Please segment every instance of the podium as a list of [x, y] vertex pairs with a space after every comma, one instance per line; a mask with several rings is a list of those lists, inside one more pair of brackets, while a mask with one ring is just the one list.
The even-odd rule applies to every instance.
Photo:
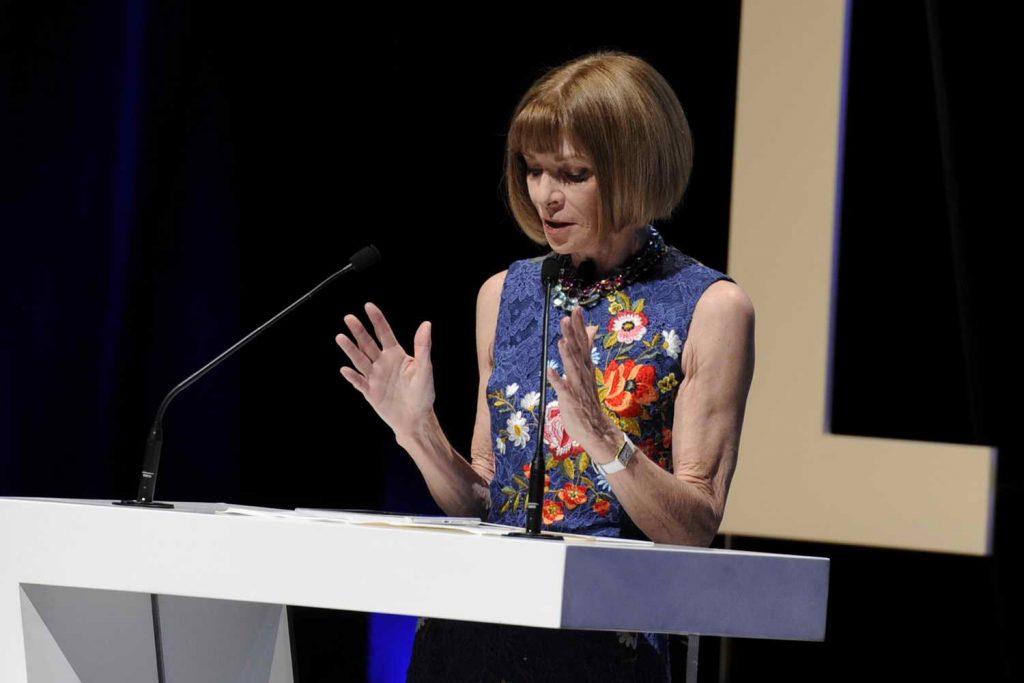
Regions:
[[226, 503], [178, 503], [170, 510], [122, 507], [105, 500], [0, 498], [0, 681], [7, 683], [119, 683], [294, 682], [286, 605], [493, 622], [498, 612], [484, 599], [496, 586], [524, 582], [543, 568], [548, 581], [531, 580], [517, 600], [502, 604], [501, 622], [535, 627], [664, 632], [690, 635], [693, 651], [688, 656], [687, 679], [695, 681], [698, 635], [821, 641], [825, 634], [829, 559], [656, 544], [623, 545], [597, 540], [559, 542], [500, 536], [478, 536], [454, 530], [352, 525], [306, 519], [228, 515]]

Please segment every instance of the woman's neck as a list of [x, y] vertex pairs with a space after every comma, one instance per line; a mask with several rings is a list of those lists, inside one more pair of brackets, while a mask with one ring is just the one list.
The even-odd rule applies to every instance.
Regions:
[[570, 255], [573, 266], [578, 271], [582, 262], [588, 260], [593, 261], [594, 269], [591, 275], [596, 280], [602, 279], [612, 274], [617, 269], [629, 262], [643, 247], [647, 238], [646, 225], [620, 231], [594, 249], [579, 253], [574, 253]]

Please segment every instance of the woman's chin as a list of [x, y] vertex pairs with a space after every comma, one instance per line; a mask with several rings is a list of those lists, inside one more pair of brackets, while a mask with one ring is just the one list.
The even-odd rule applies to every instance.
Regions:
[[555, 254], [562, 255], [569, 255], [572, 251], [571, 245], [553, 240], [549, 238], [547, 241], [548, 245]]
[[554, 249], [560, 253], [567, 253], [571, 247], [573, 241], [572, 236], [575, 226], [561, 229], [560, 231], [554, 231], [549, 229], [545, 229], [545, 236], [548, 243]]

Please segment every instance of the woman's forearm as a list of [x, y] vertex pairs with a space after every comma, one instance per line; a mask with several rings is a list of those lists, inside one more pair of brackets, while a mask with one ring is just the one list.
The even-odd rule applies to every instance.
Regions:
[[693, 483], [677, 478], [649, 459], [642, 451], [638, 451], [626, 470], [608, 475], [608, 480], [620, 503], [634, 522], [653, 542], [681, 545], [708, 547], [713, 542], [720, 522], [717, 516], [709, 494]]
[[[696, 483], [680, 479], [652, 461], [643, 451], [638, 449], [624, 470], [607, 475], [607, 480], [623, 508], [638, 528], [654, 542], [681, 545], [707, 547], [713, 542], [721, 521], [715, 509], [711, 490]], [[606, 462], [610, 461], [618, 450], [613, 436], [594, 443], [592, 456]]]
[[432, 496], [441, 509], [449, 516], [477, 517], [486, 520], [490, 501], [488, 482], [454, 449], [442, 430], [435, 413], [431, 412], [429, 417], [422, 424], [405, 432], [396, 432], [396, 442], [410, 455], [422, 474]]

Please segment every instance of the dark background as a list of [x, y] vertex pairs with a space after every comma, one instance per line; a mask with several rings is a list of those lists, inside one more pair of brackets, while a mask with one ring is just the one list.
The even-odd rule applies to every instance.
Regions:
[[[597, 48], [621, 48], [648, 59], [672, 83], [689, 117], [696, 143], [695, 172], [683, 206], [663, 231], [669, 241], [710, 266], [726, 270], [740, 4], [683, 3], [672, 18], [590, 20], [576, 7], [489, 22], [453, 17], [370, 16], [357, 21], [340, 9], [112, 0], [86, 5], [70, 2], [0, 4], [0, 218], [5, 323], [0, 326], [0, 495], [103, 498], [134, 497], [144, 436], [161, 397], [171, 386], [340, 267], [351, 253], [373, 241], [385, 256], [381, 268], [331, 286], [180, 397], [168, 411], [158, 499], [219, 501], [282, 507], [339, 507], [438, 512], [413, 464], [361, 398], [337, 373], [344, 356], [332, 341], [345, 314], [377, 302], [406, 346], [422, 319], [433, 321], [439, 418], [456, 448], [468, 454], [477, 384], [473, 330], [477, 288], [490, 275], [541, 250], [516, 231], [501, 192], [502, 150], [509, 114], [521, 94], [546, 68]], [[829, 629], [825, 643], [702, 639], [702, 680], [756, 681], [770, 673], [792, 680], [1019, 679], [1020, 569], [1014, 550], [1019, 532], [1021, 472], [1013, 393], [1018, 375], [1005, 321], [1016, 315], [1010, 175], [997, 171], [1019, 129], [1007, 104], [1013, 75], [998, 19], [954, 3], [856, 3], [852, 5], [832, 427], [836, 433], [991, 445], [999, 448], [995, 555], [981, 558], [731, 536], [733, 548], [831, 557]], [[298, 681], [363, 680], [381, 657], [402, 658], [415, 620], [299, 608], [292, 609]], [[381, 651], [382, 634], [401, 647]]]

